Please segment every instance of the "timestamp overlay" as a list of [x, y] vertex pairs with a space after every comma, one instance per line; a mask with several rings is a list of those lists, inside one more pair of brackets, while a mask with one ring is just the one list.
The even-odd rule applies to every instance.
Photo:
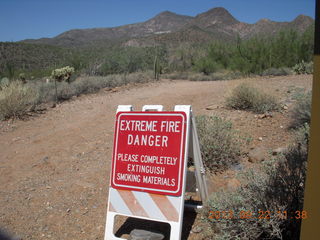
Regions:
[[308, 215], [307, 211], [303, 210], [290, 211], [276, 210], [260, 210], [256, 211], [246, 210], [237, 211], [229, 210], [210, 210], [208, 213], [208, 218], [211, 220], [235, 219], [244, 220], [256, 219], [267, 220], [273, 219], [275, 218], [288, 220], [292, 219], [293, 220], [300, 220], [307, 219]]

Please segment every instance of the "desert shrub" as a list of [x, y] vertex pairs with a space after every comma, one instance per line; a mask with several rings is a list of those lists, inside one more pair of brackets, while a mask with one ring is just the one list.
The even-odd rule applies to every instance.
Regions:
[[243, 83], [234, 88], [230, 96], [226, 100], [226, 106], [232, 108], [242, 110], [249, 110], [258, 113], [263, 113], [269, 111], [278, 110], [279, 105], [274, 97], [262, 92], [256, 88], [253, 87], [245, 83]]
[[208, 74], [193, 72], [176, 72], [162, 75], [162, 78], [175, 80], [179, 79], [182, 80], [201, 81], [208, 81], [223, 80], [227, 80], [239, 78], [244, 76], [245, 75], [238, 71], [232, 71], [222, 70], [224, 71], [219, 71], [212, 73]]
[[209, 81], [224, 80], [228, 80], [242, 77], [245, 75], [237, 71], [229, 71], [225, 70], [223, 71], [219, 71], [206, 75], [207, 74], [196, 73], [190, 74], [187, 79], [191, 80], [192, 81]]
[[0, 92], [0, 119], [5, 119], [9, 118], [14, 117], [14, 118], [21, 117], [27, 113], [30, 108], [36, 103], [37, 97], [37, 92], [33, 89], [27, 86], [24, 86], [20, 81], [14, 81], [9, 84], [4, 86]]
[[26, 83], [26, 74], [24, 73], [20, 73], [19, 76], [19, 80], [24, 83]]
[[213, 172], [217, 172], [225, 169], [238, 162], [240, 154], [241, 153], [240, 148], [244, 142], [243, 140], [236, 131], [232, 129], [232, 123], [219, 117], [215, 116], [206, 116], [202, 115], [196, 117], [197, 128], [199, 136], [200, 145], [202, 158], [205, 166], [207, 169]]
[[290, 126], [293, 128], [298, 128], [302, 126], [306, 123], [310, 124], [311, 118], [311, 99], [312, 95], [311, 91], [307, 93], [305, 93], [299, 94], [296, 98], [296, 103], [291, 113], [291, 122]]
[[54, 83], [50, 82], [51, 83], [44, 83], [40, 82], [33, 84], [28, 82], [29, 86], [32, 84], [32, 87], [34, 87], [38, 93], [37, 105], [38, 104], [54, 101], [55, 99], [55, 87]]
[[[301, 222], [301, 219], [295, 219], [295, 215], [291, 214], [297, 211], [303, 212], [304, 191], [306, 175], [310, 129], [308, 124], [305, 124], [296, 131], [294, 143], [290, 146], [284, 154], [278, 158], [278, 164], [274, 171], [268, 173], [271, 175], [266, 193], [266, 196], [273, 196], [270, 200], [281, 206], [286, 206], [285, 210], [287, 211], [288, 215], [288, 219], [281, 224], [283, 239], [299, 239]], [[289, 219], [291, 216], [294, 219]]]
[[[152, 80], [152, 71], [148, 72], [139, 72], [125, 75], [123, 74], [117, 74], [105, 76], [92, 76], [80, 77], [70, 83], [62, 82], [57, 85], [57, 100], [61, 101], [69, 99], [74, 96], [78, 96], [82, 94], [94, 93], [105, 87], [116, 87], [124, 85], [128, 83], [140, 83], [147, 82]], [[28, 83], [30, 87], [35, 88], [38, 93], [38, 97], [37, 104], [54, 101], [55, 99], [55, 84], [51, 82], [49, 83], [38, 82], [36, 83], [31, 82]]]
[[70, 79], [72, 74], [74, 73], [74, 68], [72, 67], [67, 66], [62, 68], [53, 70], [51, 76], [54, 79], [59, 82], [64, 81], [70, 82], [69, 81]]
[[0, 90], [4, 87], [8, 86], [10, 82], [11, 81], [7, 78], [5, 77], [1, 79], [0, 80]]
[[297, 74], [312, 74], [313, 72], [313, 62], [305, 62], [302, 60], [301, 62], [293, 66], [293, 71]]
[[162, 75], [162, 78], [166, 79], [177, 80], [183, 80], [188, 79], [190, 73], [186, 72], [174, 72], [170, 73], [167, 73]]
[[[208, 220], [215, 232], [214, 239], [299, 239], [301, 219], [295, 219], [295, 211], [301, 211], [303, 208], [303, 197], [307, 163], [308, 144], [309, 134], [309, 127], [307, 124], [296, 132], [296, 136], [294, 141], [282, 155], [272, 158], [268, 161], [264, 161], [259, 169], [248, 169], [241, 173], [237, 176], [241, 183], [240, 187], [233, 191], [220, 191], [213, 193], [208, 202], [208, 206], [202, 210], [203, 218]], [[224, 213], [221, 212], [230, 210], [233, 214], [233, 218], [231, 218], [230, 212]], [[268, 210], [271, 218], [267, 219]], [[288, 212], [285, 218], [284, 211]], [[217, 215], [220, 210], [220, 216]]]
[[[283, 211], [284, 207], [268, 201], [270, 200], [265, 195], [266, 187], [268, 187], [268, 175], [265, 173], [257, 173], [251, 169], [246, 171], [240, 179], [242, 184], [239, 188], [234, 191], [220, 191], [212, 194], [208, 202], [208, 206], [204, 209], [202, 213], [209, 222], [214, 230], [215, 234], [213, 239], [273, 239], [281, 238], [281, 232], [280, 227], [283, 221], [273, 216], [269, 219], [258, 219], [260, 210], [265, 211], [269, 210], [276, 211]], [[224, 216], [222, 216], [222, 211], [227, 211]], [[220, 211], [220, 216], [218, 215]]]
[[206, 57], [198, 60], [195, 64], [194, 68], [195, 70], [204, 74], [207, 75], [216, 71], [220, 68], [221, 68], [221, 66], [211, 59], [207, 57]]
[[280, 68], [269, 68], [262, 72], [262, 76], [285, 76], [294, 74], [294, 71], [292, 69], [284, 67]]

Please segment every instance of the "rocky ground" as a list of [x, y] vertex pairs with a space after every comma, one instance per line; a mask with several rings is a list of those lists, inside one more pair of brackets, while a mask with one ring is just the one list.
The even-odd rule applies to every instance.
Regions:
[[[290, 111], [294, 104], [291, 97], [300, 89], [312, 89], [312, 75], [243, 79], [228, 81], [196, 82], [177, 80], [162, 80], [158, 82], [118, 88], [112, 91], [102, 90], [96, 94], [82, 96], [48, 109], [42, 114], [35, 114], [24, 120], [0, 122], [0, 228], [7, 230], [20, 239], [103, 239], [112, 148], [115, 112], [119, 104], [132, 104], [137, 111], [145, 104], [163, 104], [166, 110], [172, 110], [174, 106], [179, 104], [192, 105], [193, 111], [196, 115], [205, 114], [222, 116], [232, 121], [234, 128], [251, 137], [252, 141], [246, 148], [247, 154], [242, 160], [240, 168], [232, 169], [217, 175], [208, 176], [211, 182], [210, 192], [223, 188], [233, 189], [239, 184], [234, 177], [235, 172], [263, 161], [267, 152], [286, 146], [290, 141], [292, 134], [288, 127], [290, 119]], [[241, 82], [249, 82], [263, 90], [277, 96], [282, 103], [282, 111], [265, 116], [244, 111], [230, 110], [224, 107], [225, 97]], [[196, 214], [187, 213], [184, 228], [184, 239], [201, 239], [201, 220]]]

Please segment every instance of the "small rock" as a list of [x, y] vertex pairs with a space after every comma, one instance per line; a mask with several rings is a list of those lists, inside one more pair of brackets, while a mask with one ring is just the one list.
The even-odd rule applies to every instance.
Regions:
[[238, 171], [243, 170], [244, 167], [243, 166], [240, 162], [239, 164], [235, 164], [230, 167], [230, 169], [235, 170], [233, 171]]
[[288, 110], [288, 106], [284, 105], [283, 108], [284, 110]]
[[272, 153], [274, 156], [277, 155], [278, 155], [285, 152], [286, 148], [282, 147], [279, 148], [275, 149], [274, 149]]
[[267, 118], [272, 118], [273, 116], [273, 114], [269, 112], [266, 112], [265, 115]]
[[71, 212], [71, 209], [67, 209], [66, 212], [69, 213]]
[[202, 227], [196, 226], [194, 227], [193, 227], [191, 231], [193, 232], [191, 233], [199, 233], [204, 229], [200, 228]]
[[215, 105], [212, 105], [208, 106], [204, 109], [209, 110], [213, 110], [219, 108], [219, 106]]
[[110, 91], [113, 93], [118, 92], [120, 90], [116, 88], [114, 88]]
[[266, 150], [262, 147], [258, 148], [256, 148], [248, 153], [248, 161], [254, 163], [256, 163], [264, 161], [266, 157], [265, 156], [266, 154]]
[[261, 141], [264, 139], [261, 137], [259, 137], [258, 140]]
[[259, 117], [257, 118], [262, 119], [267, 117], [266, 114], [261, 114], [257, 116]]
[[130, 236], [129, 239], [134, 240], [141, 240], [145, 239], [152, 240], [160, 240], [164, 239], [164, 235], [159, 233], [150, 232], [145, 230], [137, 229], [135, 229], [130, 232]]
[[280, 128], [283, 129], [284, 128], [281, 124]]

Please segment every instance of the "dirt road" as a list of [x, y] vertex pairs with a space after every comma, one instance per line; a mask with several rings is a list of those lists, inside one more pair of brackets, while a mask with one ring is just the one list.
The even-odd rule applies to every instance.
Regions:
[[[82, 96], [68, 102], [63, 103], [41, 115], [34, 116], [24, 121], [4, 122], [0, 123], [0, 228], [4, 228], [23, 239], [103, 239], [112, 144], [114, 119], [117, 106], [121, 104], [129, 104], [139, 111], [144, 104], [163, 104], [166, 110], [172, 110], [174, 105], [181, 104], [191, 105], [195, 114], [216, 114], [231, 119], [234, 123], [234, 127], [253, 136], [253, 145], [263, 144], [271, 148], [285, 145], [291, 133], [285, 128], [288, 124], [288, 114], [276, 113], [272, 119], [258, 121], [252, 113], [223, 109], [225, 97], [235, 85], [243, 81], [250, 81], [255, 85], [278, 96], [283, 100], [288, 96], [288, 92], [292, 87], [311, 88], [311, 76], [291, 76], [263, 79], [264, 78], [208, 82], [172, 81], [167, 80], [143, 85], [119, 88], [117, 92], [102, 90], [96, 94]], [[213, 110], [204, 109], [211, 104], [219, 107]], [[197, 239], [193, 233], [187, 239]], [[214, 187], [223, 186], [223, 183], [215, 183]], [[263, 136], [263, 142], [257, 140], [258, 136]]]

